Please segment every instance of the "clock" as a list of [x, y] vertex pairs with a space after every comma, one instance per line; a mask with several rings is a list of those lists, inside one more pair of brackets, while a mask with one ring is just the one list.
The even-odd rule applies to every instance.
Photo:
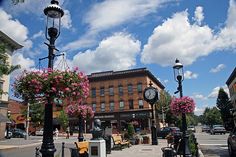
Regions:
[[148, 87], [146, 88], [145, 89], [143, 95], [145, 101], [149, 102], [147, 103], [154, 104], [158, 99], [158, 93], [156, 88], [152, 87]]

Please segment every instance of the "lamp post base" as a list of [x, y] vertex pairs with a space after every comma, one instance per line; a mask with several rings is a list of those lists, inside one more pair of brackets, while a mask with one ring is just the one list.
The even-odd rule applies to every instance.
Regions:
[[152, 143], [152, 145], [158, 145], [158, 143], [156, 131], [156, 127], [154, 126], [152, 126], [151, 129]]

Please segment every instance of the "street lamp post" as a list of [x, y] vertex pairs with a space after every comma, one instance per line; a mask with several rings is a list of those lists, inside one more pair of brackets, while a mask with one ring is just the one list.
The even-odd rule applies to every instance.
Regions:
[[[180, 147], [179, 147], [183, 153], [183, 157], [191, 157], [191, 155], [189, 147], [189, 139], [187, 133], [186, 134], [187, 129], [186, 114], [184, 113], [182, 113], [182, 133], [183, 131], [182, 139], [180, 145]], [[182, 84], [182, 83], [184, 79], [183, 66], [179, 61], [180, 60], [176, 59], [175, 64], [173, 67], [174, 73], [174, 77], [175, 79], [178, 83], [177, 92], [174, 93], [180, 93], [180, 97], [183, 97]]]
[[[44, 14], [46, 15], [47, 19], [46, 30], [45, 34], [46, 38], [49, 42], [49, 44], [45, 43], [48, 47], [48, 52], [49, 50], [48, 57], [48, 67], [49, 69], [53, 69], [53, 61], [55, 56], [54, 51], [54, 50], [58, 50], [55, 48], [55, 41], [58, 37], [60, 34], [60, 30], [61, 18], [64, 14], [64, 12], [59, 5], [59, 2], [56, 0], [51, 0], [51, 4], [44, 9]], [[56, 150], [54, 145], [53, 138], [53, 108], [52, 101], [53, 103], [53, 98], [49, 95], [47, 98], [47, 104], [45, 104], [44, 126], [43, 138], [43, 142], [40, 151], [42, 153], [42, 157], [53, 157]]]

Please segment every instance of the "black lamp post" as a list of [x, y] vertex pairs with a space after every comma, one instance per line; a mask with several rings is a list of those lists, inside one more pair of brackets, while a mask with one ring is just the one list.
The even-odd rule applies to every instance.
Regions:
[[[186, 114], [184, 113], [182, 113], [182, 131], [183, 133], [182, 138], [179, 149], [180, 148], [179, 152], [180, 151], [183, 153], [183, 157], [191, 157], [191, 153], [190, 153], [188, 137], [187, 132], [186, 134], [187, 129]], [[182, 84], [182, 83], [184, 79], [183, 66], [179, 61], [180, 60], [176, 59], [175, 64], [173, 67], [174, 73], [174, 77], [175, 79], [178, 83], [177, 92], [174, 93], [180, 93], [180, 97], [183, 97]]]
[[[6, 125], [7, 125], [6, 128], [7, 126], [6, 130], [7, 128], [7, 133], [6, 137], [7, 139], [10, 138], [9, 136], [10, 124], [12, 123], [7, 122]], [[8, 110], [7, 113], [7, 118], [10, 119], [11, 111]]]
[[[64, 14], [64, 12], [59, 5], [59, 2], [56, 0], [52, 0], [50, 5], [48, 6], [44, 9], [44, 13], [47, 17], [47, 21], [45, 34], [46, 38], [49, 42], [49, 44], [45, 43], [48, 47], [48, 52], [49, 50], [48, 57], [48, 68], [53, 69], [53, 62], [55, 55], [53, 50], [57, 50], [54, 45], [56, 40], [60, 34], [60, 30], [61, 18]], [[53, 157], [56, 150], [54, 145], [53, 136], [53, 108], [52, 101], [53, 103], [53, 98], [49, 95], [47, 99], [47, 103], [45, 106], [44, 124], [43, 141], [40, 152], [42, 153], [42, 157]]]
[[84, 120], [82, 116], [80, 114], [79, 119], [79, 128], [78, 141], [80, 142], [84, 140], [83, 133]]

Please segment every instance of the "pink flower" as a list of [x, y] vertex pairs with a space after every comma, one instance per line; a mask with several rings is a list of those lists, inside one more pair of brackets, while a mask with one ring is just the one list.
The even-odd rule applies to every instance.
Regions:
[[195, 107], [195, 103], [193, 99], [189, 97], [185, 96], [184, 97], [178, 98], [173, 98], [170, 105], [170, 108], [173, 114], [178, 115], [180, 115], [182, 113], [190, 113], [194, 112]]

